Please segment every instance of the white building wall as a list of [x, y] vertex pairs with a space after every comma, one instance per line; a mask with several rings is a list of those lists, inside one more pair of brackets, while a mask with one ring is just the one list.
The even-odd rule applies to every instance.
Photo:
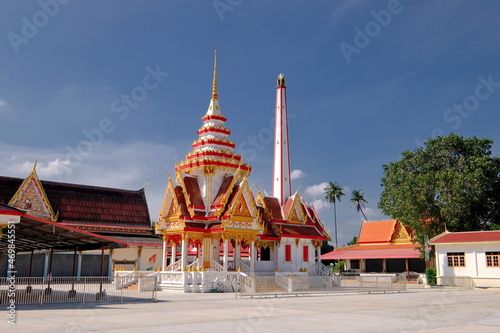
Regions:
[[[500, 267], [487, 267], [486, 262], [486, 252], [500, 252], [500, 242], [481, 242], [479, 243], [438, 244], [435, 244], [436, 254], [436, 263], [438, 276], [468, 276], [473, 277], [477, 287], [487, 287], [500, 286]], [[447, 252], [464, 252], [465, 258], [465, 267], [448, 267]]]

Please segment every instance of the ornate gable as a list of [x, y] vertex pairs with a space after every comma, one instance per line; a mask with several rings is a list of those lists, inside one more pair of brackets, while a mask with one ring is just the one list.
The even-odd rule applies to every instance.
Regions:
[[231, 201], [227, 215], [228, 221], [223, 224], [223, 226], [246, 228], [261, 228], [255, 224], [259, 215], [253, 194], [248, 184], [247, 178], [244, 178], [232, 201]]
[[297, 191], [293, 197], [293, 201], [289, 211], [286, 217], [286, 219], [293, 223], [301, 224], [306, 222], [307, 221], [307, 217], [305, 212], [304, 211], [299, 194]]
[[29, 176], [25, 179], [8, 204], [25, 211], [30, 215], [51, 220], [52, 221], [57, 221], [57, 214], [55, 214], [50, 203], [36, 172], [36, 162]]
[[171, 178], [169, 176], [169, 180], [162, 207], [160, 211], [159, 222], [157, 226], [157, 231], [161, 230], [170, 229], [178, 229], [184, 227], [184, 221], [180, 220], [181, 210], [179, 203], [176, 196], [174, 186]]
[[392, 243], [411, 243], [412, 241], [411, 236], [407, 229], [402, 223], [398, 221], [395, 228], [395, 231], [392, 237], [391, 242]]

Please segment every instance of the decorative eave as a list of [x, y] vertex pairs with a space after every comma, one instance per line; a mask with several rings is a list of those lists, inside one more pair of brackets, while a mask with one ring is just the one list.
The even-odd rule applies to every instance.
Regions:
[[202, 122], [206, 122], [212, 120], [220, 121], [222, 122], [226, 122], [227, 120], [227, 118], [223, 116], [221, 112], [217, 115], [205, 115], [202, 119], [201, 118]]
[[233, 149], [236, 147], [235, 143], [231, 140], [224, 137], [222, 138], [200, 138], [192, 143], [192, 148], [196, 148], [205, 145], [216, 145], [225, 146]]
[[216, 133], [220, 133], [226, 135], [230, 135], [231, 133], [231, 131], [226, 127], [222, 124], [218, 126], [204, 125], [197, 131], [197, 134], [200, 135], [213, 132]]
[[210, 157], [216, 157], [220, 158], [233, 159], [239, 161], [241, 160], [241, 155], [232, 152], [228, 149], [224, 150], [218, 149], [210, 149], [210, 148], [203, 151], [195, 151], [191, 152], [187, 155], [186, 156], [186, 161], [188, 162], [192, 162], [195, 160]]

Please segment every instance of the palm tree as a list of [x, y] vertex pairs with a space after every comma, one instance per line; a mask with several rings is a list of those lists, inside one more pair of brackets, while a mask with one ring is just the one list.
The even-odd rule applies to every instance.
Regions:
[[328, 202], [333, 203], [334, 208], [334, 212], [335, 234], [335, 246], [337, 249], [338, 245], [337, 229], [336, 208], [336, 202], [338, 201], [340, 202], [341, 197], [345, 195], [343, 192], [343, 189], [338, 182], [329, 182], [328, 186], [324, 188], [324, 194], [325, 198]]
[[362, 214], [364, 218], [364, 220], [367, 220], [366, 216], [363, 211], [365, 207], [365, 203], [369, 202], [365, 199], [364, 194], [361, 190], [353, 190], [351, 195], [351, 199], [350, 204], [351, 202], [351, 207], [354, 205], [357, 212]]

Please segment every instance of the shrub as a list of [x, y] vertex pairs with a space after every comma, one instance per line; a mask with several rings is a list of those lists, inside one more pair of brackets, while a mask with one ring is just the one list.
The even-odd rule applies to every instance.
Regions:
[[437, 283], [436, 275], [437, 277], [436, 270], [433, 268], [427, 268], [425, 271], [427, 283], [429, 285], [436, 285]]

